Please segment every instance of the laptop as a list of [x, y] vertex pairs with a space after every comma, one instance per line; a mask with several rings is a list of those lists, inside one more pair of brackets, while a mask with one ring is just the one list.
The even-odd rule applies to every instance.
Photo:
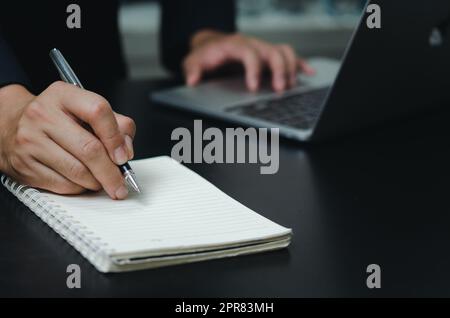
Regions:
[[[205, 82], [195, 87], [179, 86], [151, 94], [152, 100], [168, 107], [173, 107], [228, 121], [234, 124], [255, 127], [279, 128], [281, 136], [301, 141], [312, 141], [329, 139], [398, 118], [402, 118], [441, 106], [450, 106], [450, 2], [446, 0], [380, 0], [368, 2], [356, 29], [341, 61], [317, 57], [308, 60], [318, 73], [314, 76], [299, 75], [298, 85], [282, 94], [274, 93], [268, 84], [256, 93], [247, 92], [243, 77], [217, 79]], [[366, 11], [370, 3], [378, 4], [381, 9], [381, 28], [370, 29], [366, 22], [371, 13]]]

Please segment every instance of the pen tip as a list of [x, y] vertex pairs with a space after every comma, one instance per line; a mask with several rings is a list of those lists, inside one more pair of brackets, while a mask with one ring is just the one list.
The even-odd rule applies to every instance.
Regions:
[[135, 174], [129, 174], [125, 177], [125, 181], [126, 179], [128, 185], [136, 192], [140, 194], [141, 192], [141, 190], [134, 175]]

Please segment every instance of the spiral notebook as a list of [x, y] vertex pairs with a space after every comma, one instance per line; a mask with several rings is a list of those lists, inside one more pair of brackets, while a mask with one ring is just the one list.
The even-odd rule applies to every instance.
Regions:
[[131, 162], [143, 190], [142, 194], [131, 194], [129, 198], [123, 201], [113, 201], [103, 192], [85, 194], [73, 196], [63, 196], [37, 190], [17, 183], [5, 176], [0, 177], [2, 184], [78, 251], [101, 272], [117, 272], [151, 268], [266, 251], [283, 248], [289, 245], [292, 231], [269, 220], [246, 207], [230, 197], [200, 176], [169, 157], [158, 157]]

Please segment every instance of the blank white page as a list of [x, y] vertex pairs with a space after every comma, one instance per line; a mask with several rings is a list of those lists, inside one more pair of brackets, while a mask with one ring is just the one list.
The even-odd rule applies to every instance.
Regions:
[[130, 162], [142, 188], [142, 194], [130, 193], [130, 197], [123, 201], [113, 201], [103, 192], [71, 196], [66, 196], [44, 193], [45, 197], [59, 206], [73, 219], [77, 221], [105, 245], [110, 255], [154, 252], [154, 255], [167, 250], [179, 250], [197, 248], [201, 249], [210, 246], [220, 246], [273, 238], [289, 235], [292, 231], [265, 218], [231, 198], [206, 180], [169, 157], [158, 157]]

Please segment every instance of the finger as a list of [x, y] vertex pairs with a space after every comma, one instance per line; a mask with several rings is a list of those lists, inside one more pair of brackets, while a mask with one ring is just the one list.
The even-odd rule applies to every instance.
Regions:
[[128, 150], [129, 160], [132, 160], [134, 157], [134, 151], [133, 140], [129, 135], [125, 135], [125, 140], [126, 146]]
[[43, 130], [60, 146], [71, 154], [85, 165], [111, 198], [116, 199], [124, 199], [128, 194], [123, 178], [117, 166], [111, 160], [104, 146], [101, 141], [88, 131], [79, 125], [61, 111], [58, 115], [60, 117], [58, 121], [59, 125], [48, 125]]
[[197, 55], [194, 55], [187, 58], [184, 64], [184, 71], [187, 85], [192, 86], [194, 86], [200, 82], [202, 75], [202, 67], [201, 60], [197, 58]]
[[279, 92], [284, 91], [287, 86], [287, 81], [288, 75], [286, 62], [280, 50], [273, 49], [268, 52], [267, 57], [269, 66], [271, 70], [272, 74], [272, 85], [275, 90]]
[[131, 160], [134, 156], [133, 140], [136, 132], [136, 126], [133, 120], [130, 118], [126, 116], [119, 114], [115, 113], [116, 119], [117, 120], [120, 132], [124, 135], [127, 148], [128, 152], [128, 159]]
[[287, 45], [280, 45], [279, 47], [282, 53], [287, 64], [289, 82], [290, 86], [295, 86], [297, 78], [297, 73], [298, 67], [297, 62], [297, 58], [295, 53], [291, 46]]
[[211, 71], [229, 62], [233, 61], [242, 63], [246, 71], [246, 86], [252, 91], [257, 90], [259, 85], [259, 79], [262, 67], [262, 60], [257, 51], [246, 39], [238, 35], [235, 35], [227, 38], [227, 41], [206, 46], [196, 51], [186, 58], [184, 64], [184, 68], [188, 85], [195, 85], [200, 81], [204, 72]]
[[[81, 89], [73, 85], [62, 82], [56, 82], [47, 89], [58, 96], [58, 100], [63, 105], [58, 105], [68, 112], [90, 125], [96, 135], [101, 141], [107, 150], [110, 157], [116, 164], [124, 164], [128, 159], [127, 151], [125, 143], [124, 136], [120, 133], [116, 119], [108, 101], [99, 95], [89, 91]], [[46, 94], [41, 95], [46, 96]]]
[[35, 159], [44, 165], [50, 168], [72, 182], [86, 189], [97, 191], [102, 188], [100, 183], [95, 178], [86, 166], [72, 155], [58, 145], [52, 140], [47, 138], [45, 142], [38, 142], [33, 145], [32, 152]]
[[260, 53], [268, 65], [272, 73], [272, 85], [274, 90], [280, 92], [286, 89], [287, 84], [288, 72], [287, 64], [281, 51], [277, 48], [273, 46], [257, 40], [254, 42]]
[[225, 48], [227, 45], [227, 41], [221, 41], [202, 46], [202, 47], [195, 50], [184, 60], [183, 64], [184, 72], [186, 79], [187, 84], [191, 86], [195, 85], [200, 82], [204, 72], [211, 71], [223, 65], [228, 61], [228, 57], [225, 53]]
[[225, 51], [229, 59], [241, 62], [244, 66], [246, 74], [246, 85], [250, 91], [257, 91], [259, 87], [260, 82], [260, 78], [262, 70], [262, 59], [258, 52], [256, 48], [254, 48], [250, 42], [242, 44], [243, 43], [234, 43]]
[[29, 180], [28, 184], [32, 187], [47, 190], [59, 194], [79, 194], [85, 191], [86, 189], [79, 185], [69, 180], [52, 169], [41, 163], [37, 159], [31, 164], [31, 168], [33, 172], [33, 176]]
[[298, 58], [297, 61], [298, 66], [302, 72], [303, 72], [307, 75], [312, 76], [316, 74], [316, 70], [307, 63], [304, 59], [300, 58]]
[[248, 52], [244, 52], [242, 58], [242, 62], [245, 68], [246, 74], [246, 82], [247, 86], [250, 91], [256, 91], [259, 89], [261, 73], [262, 69], [262, 62], [260, 56], [253, 50], [249, 50]]
[[134, 139], [136, 132], [136, 126], [134, 120], [129, 117], [120, 114], [114, 113], [115, 116], [118, 124], [119, 130], [123, 135], [127, 135]]

